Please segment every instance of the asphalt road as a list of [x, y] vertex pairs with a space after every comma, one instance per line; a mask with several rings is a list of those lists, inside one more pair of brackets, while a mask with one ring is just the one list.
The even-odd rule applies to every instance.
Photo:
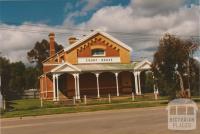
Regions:
[[94, 112], [78, 113], [67, 114], [57, 115], [41, 116], [35, 117], [25, 117], [21, 119], [19, 118], [5, 119], [1, 119], [1, 133], [4, 134], [184, 134], [188, 133], [193, 134], [200, 134], [200, 112], [198, 112], [197, 125], [197, 130], [188, 131], [173, 131], [167, 129], [167, 112], [164, 107], [158, 107], [156, 108], [149, 108], [127, 109], [123, 110], [103, 111]]

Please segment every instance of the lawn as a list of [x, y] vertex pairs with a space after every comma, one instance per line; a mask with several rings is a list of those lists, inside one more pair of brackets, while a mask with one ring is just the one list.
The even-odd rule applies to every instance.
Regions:
[[[4, 118], [15, 117], [34, 116], [44, 115], [55, 114], [71, 113], [80, 112], [87, 112], [91, 111], [108, 110], [118, 109], [135, 108], [148, 107], [163, 106], [167, 104], [167, 102], [166, 101], [163, 101], [159, 102], [143, 102], [137, 103], [133, 102], [123, 103], [103, 104], [99, 105], [80, 105], [64, 107], [61, 106], [52, 108], [45, 107], [43, 108], [37, 108], [33, 109], [33, 107], [30, 107], [26, 105], [23, 105], [28, 107], [24, 108], [26, 107], [23, 107], [23, 110], [18, 110], [8, 111], [2, 114], [3, 119]], [[35, 101], [34, 103], [36, 104]]]
[[[87, 105], [84, 104], [83, 100], [75, 105], [69, 104], [71, 105], [64, 103], [66, 102], [59, 103], [55, 103], [51, 101], [45, 101], [43, 102], [43, 106], [41, 109], [40, 104], [40, 100], [38, 99], [31, 99], [17, 100], [10, 102], [10, 109], [2, 113], [1, 112], [1, 117], [4, 118], [14, 117], [35, 116], [44, 115], [69, 113], [82, 112], [94, 111], [105, 110], [121, 109], [132, 108], [151, 107], [162, 106], [166, 106], [168, 102], [167, 97], [160, 97], [159, 100], [155, 100], [147, 97], [137, 97], [133, 102], [131, 97], [117, 97], [115, 98], [111, 98], [111, 103], [108, 102], [108, 98], [94, 99], [87, 99]], [[196, 102], [200, 102], [200, 99], [196, 98], [198, 99], [195, 99]]]

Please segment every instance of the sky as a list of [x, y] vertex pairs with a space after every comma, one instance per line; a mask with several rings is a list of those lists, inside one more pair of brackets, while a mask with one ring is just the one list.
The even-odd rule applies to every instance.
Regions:
[[[28, 65], [26, 54], [32, 47], [33, 49], [35, 43], [44, 39], [48, 39], [48, 33], [53, 31], [56, 35], [56, 41], [66, 47], [68, 46], [67, 38], [71, 36], [76, 36], [77, 38], [81, 38], [93, 30], [98, 29], [107, 32], [133, 48], [132, 56], [132, 60], [141, 60], [145, 58], [152, 59], [155, 51], [159, 44], [159, 39], [166, 33], [170, 33], [182, 38], [191, 39], [189, 38], [200, 39], [200, 9], [199, 0], [0, 0], [0, 51], [2, 55], [8, 58], [13, 62], [21, 60]], [[194, 56], [200, 59], [200, 52], [198, 52]]]

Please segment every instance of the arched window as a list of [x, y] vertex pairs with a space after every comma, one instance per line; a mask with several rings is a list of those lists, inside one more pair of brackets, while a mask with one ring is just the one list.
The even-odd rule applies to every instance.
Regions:
[[92, 56], [105, 56], [105, 50], [101, 49], [93, 49], [92, 52]]

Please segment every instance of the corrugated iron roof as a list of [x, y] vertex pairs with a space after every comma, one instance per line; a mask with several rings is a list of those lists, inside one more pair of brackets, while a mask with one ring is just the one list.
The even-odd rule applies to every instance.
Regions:
[[116, 71], [120, 70], [118, 71], [125, 70], [133, 70], [136, 64], [137, 63], [125, 64], [114, 63], [112, 64], [84, 64], [74, 65], [82, 71]]

